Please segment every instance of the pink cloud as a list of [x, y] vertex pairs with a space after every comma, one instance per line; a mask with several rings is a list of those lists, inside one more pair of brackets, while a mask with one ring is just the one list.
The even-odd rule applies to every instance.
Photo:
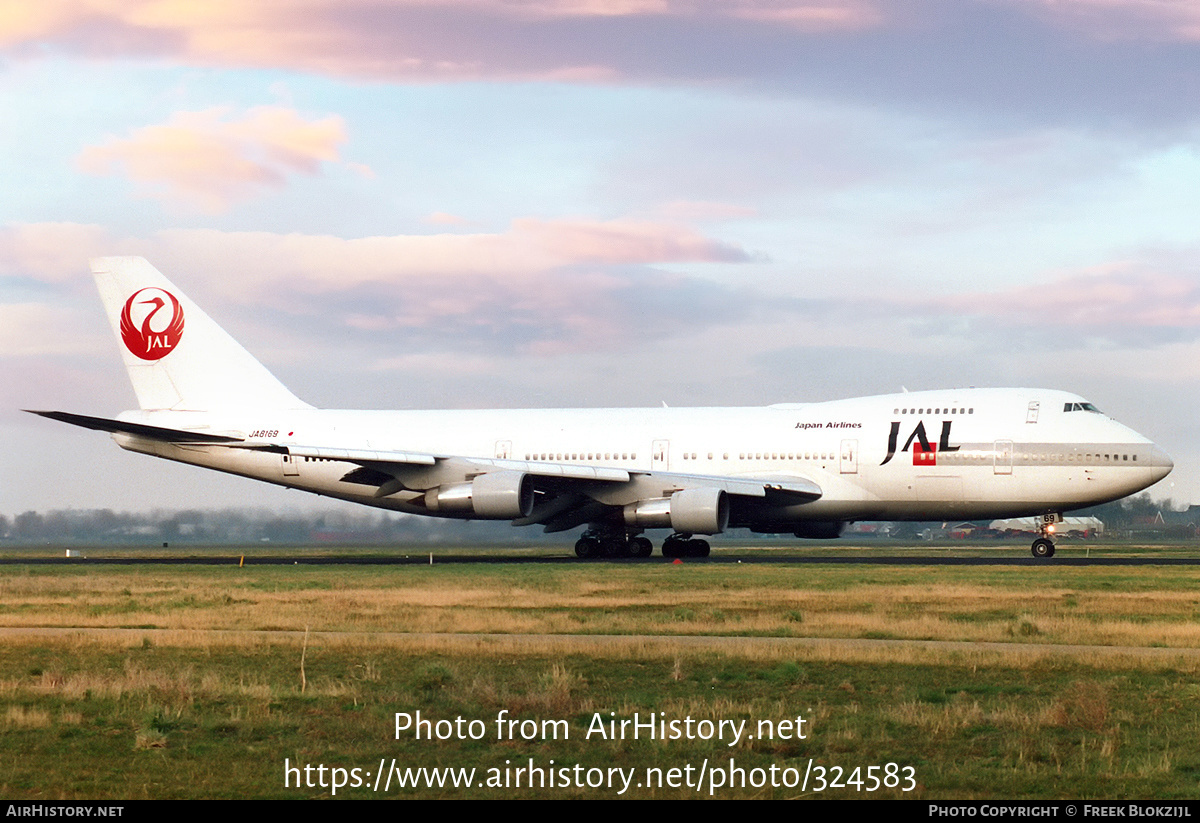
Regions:
[[1192, 0], [989, 0], [994, 3], [1028, 8], [1033, 13], [1067, 27], [1079, 30], [1104, 40], [1145, 39], [1195, 41], [1200, 40], [1200, 5]]
[[460, 5], [464, 7], [529, 18], [594, 17], [608, 17], [668, 14], [673, 6], [680, 5], [669, 0], [468, 0]]
[[0, 273], [29, 277], [48, 283], [63, 283], [79, 278], [87, 269], [87, 258], [105, 253], [112, 241], [102, 226], [68, 223], [38, 223], [34, 224], [11, 224], [0, 230]]
[[255, 260], [254, 273], [244, 275], [265, 283], [287, 278], [294, 288], [302, 285], [319, 292], [372, 283], [400, 284], [412, 277], [431, 275], [449, 278], [481, 276], [516, 283], [544, 272], [579, 265], [646, 265], [687, 262], [733, 262], [750, 260], [750, 256], [738, 246], [710, 238], [678, 224], [622, 219], [618, 220], [518, 218], [507, 231], [495, 233], [454, 233], [344, 238], [330, 236], [206, 230], [164, 230], [147, 242], [145, 255], [152, 256], [159, 247], [172, 256], [180, 254], [216, 271], [237, 271], [237, 261]]
[[79, 334], [77, 330], [84, 324], [76, 307], [65, 307], [41, 303], [0, 303], [0, 356], [7, 358], [84, 353], [97, 342], [89, 336]]
[[11, 2], [0, 16], [0, 47], [33, 53], [49, 42], [94, 56], [163, 55], [194, 64], [288, 68], [337, 75], [410, 80], [464, 80], [497, 77], [604, 83], [617, 75], [615, 67], [580, 58], [542, 43], [517, 55], [478, 36], [477, 28], [491, 21], [515, 22], [525, 26], [568, 20], [670, 17], [719, 21], [733, 18], [810, 32], [853, 30], [879, 25], [887, 5], [883, 0], [394, 0], [385, 4], [375, 0], [259, 0], [249, 3], [217, 0], [201, 3], [178, 3], [167, 0], [125, 0], [117, 4], [96, 0], [60, 0], [44, 3]]
[[283, 186], [289, 174], [317, 175], [323, 162], [338, 161], [338, 146], [347, 140], [343, 121], [337, 116], [308, 121], [293, 110], [279, 107], [261, 107], [249, 110], [241, 119], [227, 120], [228, 109], [175, 113], [168, 123], [138, 129], [127, 139], [114, 139], [103, 145], [87, 147], [76, 159], [81, 170], [91, 174], [110, 174], [117, 170], [144, 187], [145, 195], [187, 203], [206, 212], [220, 212], [234, 201], [252, 196], [266, 188]]
[[943, 308], [970, 315], [999, 316], [1023, 324], [1049, 322], [1059, 325], [1100, 328], [1126, 327], [1179, 328], [1200, 328], [1200, 282], [1193, 276], [1151, 270], [1131, 263], [1114, 263], [1076, 274], [1066, 275], [1047, 284], [1024, 286], [1000, 292], [959, 295], [941, 302]]
[[[9, 330], [3, 337], [23, 353], [49, 351], [51, 344], [82, 352], [87, 344], [55, 315], [65, 290], [91, 291], [86, 262], [87, 255], [138, 254], [148, 258], [191, 295], [235, 315], [243, 311], [260, 324], [264, 307], [298, 317], [334, 338], [351, 333], [418, 336], [435, 341], [434, 348], [502, 348], [542, 354], [624, 345], [632, 337], [669, 335], [682, 318], [693, 324], [697, 312], [713, 317], [718, 306], [734, 312], [724, 289], [695, 277], [653, 269], [656, 263], [743, 261], [749, 257], [736, 246], [706, 237], [683, 225], [628, 219], [611, 220], [522, 218], [504, 232], [345, 238], [331, 236], [169, 229], [144, 238], [114, 238], [98, 226], [43, 224], [0, 227], [0, 273], [14, 273], [53, 285], [55, 294], [46, 303], [9, 307], [0, 318]], [[49, 329], [62, 338], [57, 344], [38, 329]], [[91, 306], [90, 293], [86, 302], [73, 298], [72, 307]], [[654, 315], [653, 329], [644, 328], [649, 313]], [[279, 328], [265, 335], [277, 342]]]
[[745, 0], [731, 4], [726, 12], [733, 17], [750, 20], [775, 23], [808, 32], [819, 32], [862, 29], [876, 26], [884, 22], [884, 15], [879, 5], [871, 0], [833, 0], [805, 2], [773, 2], [769, 0]]
[[[628, 219], [615, 220], [518, 218], [507, 232], [384, 236], [358, 238], [261, 232], [227, 232], [207, 229], [165, 230], [144, 238], [113, 238], [99, 226], [59, 223], [13, 225], [0, 229], [0, 272], [8, 271], [51, 283], [85, 278], [87, 256], [135, 253], [155, 260], [189, 260], [198, 270], [229, 273], [243, 288], [272, 287], [287, 281], [289, 289], [304, 287], [321, 293], [370, 284], [400, 285], [415, 277], [459, 278], [477, 284], [486, 280], [518, 284], [546, 273], [577, 266], [649, 266], [665, 263], [741, 262], [752, 258], [738, 246], [710, 238], [680, 224]], [[602, 281], [608, 277], [600, 267], [569, 277]], [[457, 289], [440, 289], [456, 300], [460, 296]], [[546, 294], [531, 294], [530, 299], [553, 299]]]
[[444, 212], [438, 211], [430, 214], [421, 221], [431, 225], [468, 225], [472, 222], [463, 217]]
[[747, 255], [743, 250], [702, 236], [681, 225], [647, 221], [623, 220], [600, 221], [587, 219], [545, 221], [534, 218], [524, 218], [512, 221], [515, 234], [526, 238], [547, 254], [564, 262], [636, 263], [701, 261], [716, 262], [746, 261]]
[[758, 211], [753, 208], [734, 204], [706, 201], [674, 201], [661, 206], [658, 210], [663, 216], [670, 220], [689, 221], [714, 221], [752, 217], [757, 215]]
[[87, 2], [59, 2], [27, 3], [17, 0], [4, 3], [0, 8], [0, 46], [9, 47], [29, 43], [45, 38], [63, 34], [83, 22], [90, 15]]

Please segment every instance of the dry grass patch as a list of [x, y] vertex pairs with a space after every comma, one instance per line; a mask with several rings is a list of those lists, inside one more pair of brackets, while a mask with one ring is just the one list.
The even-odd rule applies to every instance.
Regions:
[[751, 635], [952, 640], [971, 642], [1037, 642], [1200, 648], [1200, 570], [1122, 569], [945, 569], [946, 584], [929, 585], [926, 572], [908, 568], [784, 567], [687, 564], [679, 567], [651, 565], [556, 566], [267, 568], [137, 569], [108, 567], [0, 574], [0, 626], [150, 627], [175, 630], [326, 631], [550, 634]]
[[1110, 712], [1108, 696], [1105, 689], [1097, 683], [1077, 681], [1055, 700], [1046, 713], [1046, 722], [1055, 726], [1083, 728], [1095, 732], [1101, 731], [1108, 725]]
[[[162, 666], [126, 659], [119, 668], [85, 669], [64, 672], [60, 669], [38, 671], [26, 677], [0, 679], [0, 694], [55, 698], [73, 702], [88, 700], [120, 700], [132, 698], [152, 699], [155, 704], [170, 712], [180, 712], [197, 700], [242, 699], [265, 704], [276, 697], [275, 690], [258, 674], [245, 672], [233, 675], [198, 669], [194, 665]], [[60, 720], [77, 717], [76, 711], [61, 715]], [[337, 687], [329, 686], [328, 693], [338, 693]]]
[[[77, 781], [61, 793], [84, 798], [105, 790], [127, 797], [167, 788], [178, 795], [281, 796], [278, 769], [284, 757], [375, 762], [382, 756], [486, 769], [512, 760], [643, 767], [731, 756], [745, 767], [788, 764], [807, 756], [827, 765], [871, 758], [917, 764], [922, 797], [1055, 796], [1061, 785], [1080, 797], [1102, 794], [1105, 787], [1128, 796], [1152, 795], [1187, 778], [1198, 757], [1197, 689], [1182, 670], [1162, 671], [1143, 660], [1112, 676], [1067, 654], [1037, 656], [1029, 646], [976, 647], [966, 656], [937, 644], [770, 638], [660, 637], [383, 636], [375, 633], [309, 637], [307, 690], [300, 694], [298, 668], [302, 636], [289, 636], [254, 649], [208, 644], [172, 647], [150, 632], [150, 646], [77, 648], [77, 636], [0, 653], [4, 705], [42, 708], [49, 726], [5, 726], [41, 748], [38, 762], [21, 765], [19, 780], [42, 791], [52, 773], [60, 786], [76, 773], [54, 764], [79, 763]], [[605, 718], [648, 717], [743, 721], [755, 738], [729, 748], [727, 740], [658, 741], [584, 738], [594, 712]], [[488, 741], [391, 739], [392, 712], [419, 710], [428, 719], [461, 717], [486, 721]], [[800, 713], [807, 719], [805, 740], [759, 735], [757, 720], [791, 721]], [[502, 710], [515, 720], [538, 723], [537, 735], [494, 740], [494, 720]], [[514, 795], [474, 791], [436, 794], [440, 797]], [[61, 730], [68, 712], [89, 720]], [[571, 732], [549, 738], [544, 722]], [[1178, 744], [1161, 746], [1165, 729]], [[907, 663], [887, 662], [885, 656], [906, 656]]]
[[[963, 665], [976, 668], [1000, 665], [1028, 669], [1067, 660], [1101, 669], [1144, 668], [1155, 670], [1170, 669], [1189, 674], [1200, 672], [1200, 651], [1187, 649], [1060, 645], [1047, 643], [964, 643], [955, 641], [703, 636], [546, 635], [401, 633], [311, 633], [310, 649], [326, 648], [341, 653], [350, 652], [362, 660], [383, 649], [461, 656], [481, 655], [485, 657], [534, 657], [582, 655], [607, 659], [657, 659], [678, 660], [673, 677], [683, 678], [686, 660], [712, 654], [758, 661], [790, 660], [799, 662], [940, 665]], [[21, 645], [72, 648], [145, 649], [148, 640], [154, 647], [211, 650], [240, 649], [249, 654], [290, 650], [298, 667], [304, 632], [224, 632], [226, 631], [95, 630], [28, 632], [15, 639]], [[371, 679], [374, 664], [358, 663], [346, 676], [350, 680]], [[0, 679], [0, 695], [14, 686]]]
[[551, 633], [813, 636], [1200, 647], [1199, 571], [1140, 569], [1134, 585], [1124, 569], [952, 569], [942, 586], [915, 581], [924, 573], [905, 568], [777, 567], [688, 564], [684, 566], [479, 567], [213, 568], [163, 571], [107, 567], [39, 573], [0, 574], [0, 626], [149, 627], [178, 630], [288, 630], [388, 632]]
[[[536, 675], [532, 682], [505, 683], [494, 677], [475, 676], [466, 682], [454, 667], [436, 672], [439, 688], [446, 688], [451, 698], [482, 706], [501, 706], [507, 709], [512, 717], [531, 716], [562, 718], [594, 710], [594, 699], [587, 694], [587, 680], [563, 664], [556, 663]], [[427, 671], [424, 675], [426, 682], [434, 675]]]
[[43, 728], [51, 725], [51, 717], [49, 712], [42, 708], [17, 705], [9, 705], [5, 711], [5, 721], [7, 725], [25, 728]]
[[135, 736], [134, 749], [140, 751], [144, 750], [163, 749], [167, 748], [167, 736], [163, 732], [150, 728], [137, 730]]

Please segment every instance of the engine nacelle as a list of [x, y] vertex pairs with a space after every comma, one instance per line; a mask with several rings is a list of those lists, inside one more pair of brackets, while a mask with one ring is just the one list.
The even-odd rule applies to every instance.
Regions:
[[696, 488], [676, 492], [670, 499], [671, 526], [678, 532], [693, 534], [719, 534], [727, 529], [729, 518], [729, 501], [725, 490], [716, 489]]
[[729, 503], [727, 494], [721, 489], [696, 488], [678, 491], [669, 498], [660, 498], [640, 501], [626, 505], [623, 512], [625, 524], [643, 528], [671, 528], [678, 532], [688, 534], [719, 534], [727, 529], [729, 518]]
[[425, 494], [426, 507], [432, 512], [468, 513], [482, 519], [514, 519], [527, 516], [531, 513], [534, 502], [534, 488], [526, 473], [514, 471], [497, 471], [479, 475], [469, 482], [449, 484], [430, 489]]

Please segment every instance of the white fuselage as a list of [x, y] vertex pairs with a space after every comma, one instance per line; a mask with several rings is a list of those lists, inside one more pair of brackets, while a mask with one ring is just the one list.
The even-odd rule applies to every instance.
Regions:
[[[625, 484], [616, 492], [597, 487], [595, 499], [617, 506], [645, 496], [656, 474], [776, 480], [803, 479], [820, 486], [820, 498], [804, 502], [741, 501], [729, 524], [780, 532], [807, 521], [972, 519], [1031, 515], [1075, 509], [1123, 497], [1155, 483], [1171, 471], [1171, 460], [1147, 438], [1092, 409], [1076, 394], [1040, 389], [964, 389], [911, 393], [757, 408], [687, 408], [405, 411], [252, 410], [192, 412], [168, 411], [127, 412], [120, 419], [177, 429], [236, 434], [271, 451], [155, 442], [124, 434], [114, 436], [126, 448], [317, 493], [408, 512], [434, 515], [415, 494], [378, 495], [376, 486], [344, 479], [363, 463], [338, 458], [347, 451], [411, 452], [506, 461], [512, 467], [594, 466], [647, 474], [644, 485]], [[309, 446], [288, 455], [280, 451], [296, 444]]]
[[[1036, 389], [957, 389], [758, 408], [699, 408], [406, 411], [327, 411], [315, 409], [297, 397], [173, 283], [142, 257], [111, 257], [92, 260], [92, 271], [141, 410], [112, 419], [46, 409], [33, 414], [111, 434], [124, 448], [364, 504], [438, 517], [503, 520], [558, 531], [585, 527], [574, 549], [579, 556], [650, 556], [653, 548], [645, 529], [671, 529], [661, 548], [665, 557], [705, 557], [711, 547], [696, 535], [713, 535], [735, 527], [807, 537], [836, 537], [848, 521], [964, 519], [1042, 515], [1045, 525], [1065, 511], [1117, 499], [1147, 487], [1171, 472], [1171, 460], [1151, 442], [1070, 393]], [[1030, 548], [1036, 557], [1051, 557], [1055, 547], [1043, 534]]]

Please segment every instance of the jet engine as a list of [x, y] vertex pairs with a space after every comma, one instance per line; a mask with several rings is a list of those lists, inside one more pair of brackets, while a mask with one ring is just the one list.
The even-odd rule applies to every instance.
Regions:
[[729, 517], [729, 503], [727, 494], [722, 489], [694, 488], [675, 492], [671, 497], [642, 500], [624, 506], [624, 520], [627, 525], [645, 528], [669, 527], [680, 533], [689, 534], [719, 534], [727, 528]]
[[469, 513], [481, 519], [513, 519], [529, 516], [534, 504], [534, 490], [529, 476], [522, 472], [512, 471], [497, 471], [479, 475], [469, 482], [448, 484], [427, 490], [425, 494], [425, 505], [431, 512], [456, 512]]

